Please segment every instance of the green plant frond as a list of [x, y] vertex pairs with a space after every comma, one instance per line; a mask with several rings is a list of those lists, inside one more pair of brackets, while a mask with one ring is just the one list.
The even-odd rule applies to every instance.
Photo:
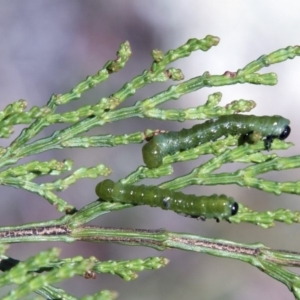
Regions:
[[[55, 248], [38, 254], [22, 262], [4, 255], [8, 243], [56, 241], [72, 243], [79, 241], [94, 242], [110, 242], [132, 246], [150, 247], [160, 251], [172, 249], [205, 253], [216, 256], [236, 259], [250, 264], [286, 285], [296, 298], [300, 300], [300, 277], [283, 267], [300, 267], [300, 253], [271, 249], [261, 244], [245, 244], [164, 230], [151, 230], [110, 228], [86, 225], [87, 223], [104, 214], [132, 207], [130, 203], [121, 197], [122, 203], [106, 200], [102, 196], [79, 209], [55, 193], [65, 190], [83, 178], [93, 179], [109, 176], [113, 170], [100, 162], [92, 167], [81, 166], [74, 171], [71, 159], [42, 161], [34, 159], [24, 164], [19, 164], [20, 160], [49, 150], [60, 149], [103, 147], [116, 147], [120, 145], [139, 144], [165, 133], [163, 129], [149, 129], [121, 134], [106, 133], [91, 136], [89, 130], [99, 128], [120, 120], [142, 118], [183, 122], [190, 120], [203, 120], [228, 117], [233, 122], [240, 113], [251, 111], [257, 104], [252, 100], [238, 99], [221, 105], [222, 95], [219, 91], [209, 95], [204, 104], [199, 103], [196, 107], [163, 109], [160, 105], [206, 87], [218, 87], [237, 84], [276, 85], [278, 76], [274, 73], [259, 73], [262, 68], [300, 56], [300, 46], [292, 46], [264, 55], [235, 71], [226, 71], [222, 74], [211, 74], [207, 71], [195, 78], [185, 79], [182, 71], [168, 65], [197, 51], [206, 51], [219, 44], [219, 37], [209, 35], [202, 39], [190, 39], [186, 44], [165, 53], [157, 49], [152, 52], [152, 62], [149, 68], [122, 85], [116, 92], [100, 99], [93, 105], [82, 104], [79, 108], [62, 113], [56, 112], [57, 107], [79, 100], [84, 93], [109, 79], [111, 74], [123, 70], [131, 55], [130, 42], [121, 43], [115, 59], [108, 61], [96, 74], [89, 76], [64, 94], [53, 94], [45, 106], [27, 109], [27, 102], [23, 100], [16, 101], [0, 111], [0, 138], [9, 138], [18, 124], [28, 125], [9, 146], [0, 148], [0, 181], [2, 185], [22, 189], [39, 195], [64, 214], [61, 218], [40, 222], [0, 228], [1, 257], [0, 266], [0, 285], [17, 284], [16, 288], [1, 299], [22, 299], [34, 292], [46, 299], [116, 299], [117, 293], [113, 291], [104, 291], [78, 298], [52, 285], [75, 276], [93, 278], [103, 273], [114, 274], [128, 281], [135, 279], [140, 271], [158, 269], [167, 265], [168, 259], [161, 257], [116, 261], [100, 261], [94, 257], [88, 258], [78, 257], [59, 259], [59, 250]], [[118, 180], [121, 185], [134, 185], [144, 179], [159, 178], [173, 174], [173, 164], [193, 160], [206, 155], [210, 155], [206, 161], [194, 167], [190, 172], [159, 184], [159, 188], [167, 190], [165, 198], [171, 198], [172, 192], [193, 185], [236, 185], [254, 188], [277, 195], [283, 193], [300, 195], [300, 179], [278, 182], [257, 177], [268, 172], [300, 168], [300, 155], [282, 157], [273, 151], [289, 149], [293, 144], [280, 135], [264, 136], [258, 129], [247, 133], [253, 138], [241, 143], [241, 134], [237, 129], [232, 136], [226, 132], [223, 137], [213, 138], [213, 127], [210, 133], [212, 137], [208, 141], [162, 156], [162, 164], [157, 167], [140, 166], [134, 170], [128, 170], [128, 174]], [[259, 212], [244, 206], [241, 199], [230, 199], [228, 203], [238, 203], [239, 208], [237, 214], [229, 214], [228, 220], [234, 225], [245, 222], [268, 228], [279, 222], [287, 224], [300, 223], [300, 212], [281, 207], [273, 211]], [[169, 80], [175, 81], [167, 89], [138, 101], [131, 106], [119, 106], [145, 86], [155, 83], [163, 83]], [[37, 140], [37, 135], [55, 123], [64, 123], [65, 127]], [[239, 169], [234, 172], [214, 173], [227, 163], [241, 163]], [[46, 183], [37, 183], [36, 178], [46, 177]], [[146, 193], [151, 190], [144, 187], [142, 191]], [[169, 208], [158, 203], [164, 210]], [[164, 199], [166, 204], [171, 199]]]

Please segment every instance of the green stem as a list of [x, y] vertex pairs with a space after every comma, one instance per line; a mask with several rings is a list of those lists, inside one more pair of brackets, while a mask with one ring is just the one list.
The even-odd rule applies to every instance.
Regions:
[[[300, 253], [289, 252], [282, 250], [273, 250], [259, 243], [253, 244], [247, 244], [237, 243], [220, 239], [213, 239], [189, 234], [170, 232], [161, 229], [156, 230], [119, 229], [94, 226], [74, 226], [84, 222], [83, 214], [76, 218], [76, 213], [72, 216], [67, 216], [60, 219], [39, 224], [29, 224], [21, 226], [1, 228], [0, 235], [0, 243], [30, 242], [53, 241], [73, 242], [77, 241], [98, 242], [110, 242], [134, 246], [141, 246], [150, 247], [162, 251], [170, 248], [209, 254], [214, 256], [231, 258], [249, 263], [267, 274], [280, 281], [293, 291], [296, 298], [300, 300], [300, 278], [293, 273], [281, 268], [285, 266], [300, 267]], [[89, 221], [92, 217], [95, 207], [88, 205], [84, 211], [89, 214], [85, 221]], [[120, 210], [120, 206], [115, 208]]]

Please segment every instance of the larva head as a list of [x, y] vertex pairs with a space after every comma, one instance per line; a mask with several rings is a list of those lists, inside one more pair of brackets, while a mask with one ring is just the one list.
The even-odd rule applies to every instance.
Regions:
[[153, 139], [152, 140], [143, 146], [142, 150], [143, 160], [147, 167], [151, 169], [153, 168], [157, 168], [161, 165], [162, 165], [163, 160], [163, 156], [161, 152], [161, 150], [158, 143]]
[[282, 140], [286, 139], [289, 135], [291, 131], [290, 125], [289, 127], [290, 122], [289, 120], [280, 116], [274, 115], [276, 116], [270, 117], [271, 121], [270, 125], [273, 127], [271, 127], [268, 135], [279, 138], [281, 140]]
[[[265, 139], [265, 146], [266, 150], [270, 150], [274, 138], [277, 138], [281, 140], [285, 140], [289, 135], [291, 131], [291, 129], [289, 125], [290, 121], [280, 116], [275, 115], [275, 116], [270, 117], [262, 124], [261, 128], [262, 128], [261, 132], [263, 133], [266, 138]], [[259, 118], [263, 120], [266, 117], [261, 117]]]
[[238, 212], [238, 203], [234, 201], [234, 199], [225, 195], [221, 195], [217, 197], [215, 201], [210, 201], [211, 216], [210, 217], [214, 218], [218, 221], [223, 219], [228, 220], [228, 218], [237, 214]]
[[111, 199], [111, 197], [115, 183], [111, 180], [109, 179], [107, 179], [101, 182], [97, 185], [95, 190], [98, 197], [107, 201], [110, 201]]

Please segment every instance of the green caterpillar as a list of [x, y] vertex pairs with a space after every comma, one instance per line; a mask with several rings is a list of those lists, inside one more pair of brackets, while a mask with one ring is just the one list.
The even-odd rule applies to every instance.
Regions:
[[198, 124], [189, 129], [183, 129], [178, 132], [170, 132], [155, 136], [146, 144], [143, 146], [142, 151], [144, 162], [148, 168], [156, 168], [162, 165], [164, 156], [175, 154], [177, 152], [187, 150], [195, 147], [200, 144], [208, 142], [229, 134], [234, 135], [240, 134], [245, 136], [253, 132], [258, 132], [264, 137], [266, 149], [269, 150], [271, 146], [273, 139], [277, 138], [283, 140], [289, 136], [291, 129], [289, 126], [290, 121], [280, 116], [265, 116], [243, 115], [235, 114], [237, 115], [227, 115], [214, 119], [209, 120], [201, 124]]
[[111, 180], [107, 179], [99, 183], [96, 187], [96, 193], [98, 197], [106, 201], [113, 202], [129, 203], [135, 205], [148, 205], [154, 207], [159, 207], [165, 210], [172, 210], [177, 213], [181, 213], [196, 218], [204, 219], [209, 218], [214, 218], [218, 221], [223, 219], [228, 220], [229, 217], [238, 213], [238, 204], [232, 198], [225, 195], [198, 196], [194, 195], [189, 195], [179, 192], [159, 188], [155, 186], [148, 186], [142, 185], [138, 186], [128, 185], [123, 185], [119, 182], [115, 183]]

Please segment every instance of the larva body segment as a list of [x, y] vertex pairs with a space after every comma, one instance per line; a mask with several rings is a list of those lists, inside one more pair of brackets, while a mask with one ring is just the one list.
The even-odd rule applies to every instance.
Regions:
[[225, 135], [231, 134], [232, 135], [245, 135], [254, 131], [260, 132], [263, 137], [267, 139], [266, 148], [269, 149], [274, 138], [278, 138], [284, 140], [289, 135], [290, 131], [289, 125], [290, 121], [280, 116], [265, 116], [243, 115], [236, 114], [238, 115], [228, 115], [222, 116], [216, 119], [212, 119], [200, 124], [195, 125], [189, 129], [183, 129], [178, 132], [170, 132], [155, 136], [146, 144], [144, 145], [142, 150], [144, 162], [148, 168], [156, 168], [161, 165], [165, 156], [174, 154], [177, 152], [187, 150], [195, 147], [200, 144], [215, 140]]
[[218, 220], [227, 219], [231, 216], [235, 215], [238, 211], [238, 205], [232, 198], [225, 195], [198, 196], [194, 195], [189, 195], [179, 192], [159, 188], [155, 186], [148, 186], [142, 185], [138, 186], [128, 185], [123, 185], [120, 183], [115, 183], [108, 179], [99, 183], [96, 187], [96, 194], [102, 199], [106, 201], [128, 203], [135, 205], [148, 205], [154, 207], [159, 207], [165, 210], [172, 210], [177, 213], [181, 213], [196, 218], [214, 218]]

